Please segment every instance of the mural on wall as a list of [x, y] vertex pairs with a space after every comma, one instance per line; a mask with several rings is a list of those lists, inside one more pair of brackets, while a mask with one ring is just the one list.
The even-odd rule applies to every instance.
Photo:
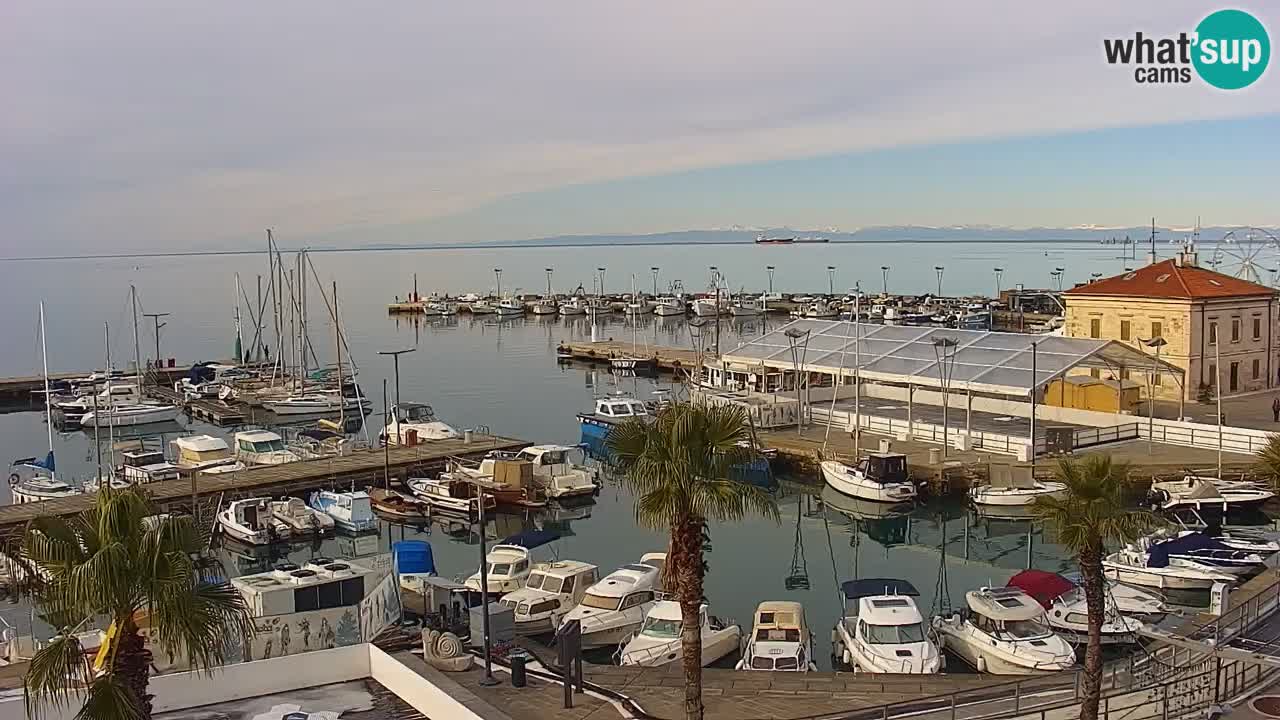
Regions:
[[337, 720], [342, 717], [350, 720], [386, 717], [377, 711], [372, 697], [362, 682], [349, 682], [292, 691], [286, 693], [235, 700], [207, 706], [156, 714], [155, 720]]
[[402, 614], [397, 577], [388, 574], [360, 604], [360, 624], [363, 640], [369, 642], [384, 629], [400, 621]]

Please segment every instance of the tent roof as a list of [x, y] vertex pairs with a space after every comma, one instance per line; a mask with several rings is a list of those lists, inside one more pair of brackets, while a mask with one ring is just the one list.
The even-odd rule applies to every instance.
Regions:
[[[936, 387], [942, 387], [938, 358], [946, 346], [950, 390], [1025, 396], [1075, 368], [1119, 370], [1152, 368], [1155, 358], [1120, 341], [920, 326], [893, 326], [834, 320], [798, 319], [759, 337], [750, 339], [724, 354], [723, 361], [730, 366], [763, 366], [786, 371], [794, 366], [789, 332], [807, 333], [807, 338], [799, 337], [795, 342], [803, 366], [812, 371], [853, 375], [856, 364], [861, 377], [874, 381]], [[1183, 370], [1161, 359], [1162, 370], [1182, 382]], [[1032, 376], [1033, 342], [1035, 371]]]

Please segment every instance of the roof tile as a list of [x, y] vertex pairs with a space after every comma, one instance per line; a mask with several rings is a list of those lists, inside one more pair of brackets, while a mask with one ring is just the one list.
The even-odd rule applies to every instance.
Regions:
[[1120, 296], [1150, 298], [1189, 299], [1203, 299], [1276, 295], [1277, 290], [1252, 282], [1196, 266], [1179, 266], [1171, 259], [1149, 265], [1126, 273], [1072, 288], [1064, 293], [1069, 296]]

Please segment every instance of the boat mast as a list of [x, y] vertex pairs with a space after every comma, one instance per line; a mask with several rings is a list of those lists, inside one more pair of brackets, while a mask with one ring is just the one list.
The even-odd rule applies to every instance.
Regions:
[[142, 395], [143, 385], [143, 378], [140, 359], [140, 350], [138, 330], [138, 311], [137, 304], [136, 287], [130, 284], [133, 321], [133, 336], [135, 348], [135, 372], [137, 380], [137, 388], [139, 399]]
[[[44, 304], [42, 300], [39, 307], [40, 311], [40, 327], [44, 389], [46, 409], [46, 416], [49, 454], [53, 454], [53, 423], [51, 407], [51, 399], [47, 357], [47, 349]], [[56, 480], [56, 470], [50, 469], [51, 476]]]
[[345, 402], [342, 356], [341, 332], [339, 322], [337, 285], [335, 280], [332, 285], [335, 337], [335, 354], [337, 362], [338, 392], [340, 422], [345, 429]]
[[240, 306], [241, 290], [239, 274], [236, 272], [235, 277], [236, 290], [235, 297], [235, 309], [236, 355], [235, 360], [237, 364], [243, 362], [243, 342], [241, 326]]

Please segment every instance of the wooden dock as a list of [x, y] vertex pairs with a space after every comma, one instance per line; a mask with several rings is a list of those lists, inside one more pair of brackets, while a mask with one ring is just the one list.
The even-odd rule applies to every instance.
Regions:
[[[609, 363], [613, 357], [632, 356], [632, 343], [622, 341], [606, 340], [593, 342], [565, 342], [560, 344], [557, 349], [558, 354], [568, 353], [573, 360], [589, 362]], [[664, 346], [645, 345], [636, 347], [636, 354], [646, 358], [652, 357], [656, 360], [659, 370], [674, 372], [694, 369], [697, 364], [697, 354], [693, 349]]]
[[187, 415], [194, 419], [222, 427], [245, 424], [249, 418], [248, 408], [245, 404], [235, 402], [231, 403], [218, 399], [189, 399], [170, 388], [162, 387], [147, 387], [147, 394], [183, 408]]
[[[358, 488], [383, 484], [385, 466], [392, 477], [402, 479], [413, 473], [426, 473], [442, 469], [450, 458], [477, 459], [493, 450], [515, 450], [528, 446], [529, 442], [499, 436], [475, 435], [469, 444], [462, 438], [427, 442], [411, 447], [397, 446], [385, 451], [381, 448], [358, 450], [344, 456], [267, 466], [256, 466], [234, 473], [208, 474], [149, 484], [145, 486], [161, 510], [190, 510], [194, 496], [199, 503], [210, 498], [297, 494], [310, 490], [329, 487]], [[92, 494], [32, 503], [0, 506], [0, 536], [13, 536], [20, 532], [30, 520], [43, 515], [72, 515], [88, 508], [95, 502]]]
[[[39, 376], [0, 377], [0, 409], [16, 411], [43, 408], [44, 401], [42, 392], [44, 387], [44, 378]], [[162, 381], [170, 385], [178, 379], [189, 374], [190, 366], [155, 368], [151, 368], [146, 371], [148, 378], [156, 377], [157, 373]], [[78, 380], [88, 376], [89, 372], [73, 372], [51, 373], [49, 377], [50, 382]], [[119, 382], [133, 383], [133, 375], [125, 375]]]

